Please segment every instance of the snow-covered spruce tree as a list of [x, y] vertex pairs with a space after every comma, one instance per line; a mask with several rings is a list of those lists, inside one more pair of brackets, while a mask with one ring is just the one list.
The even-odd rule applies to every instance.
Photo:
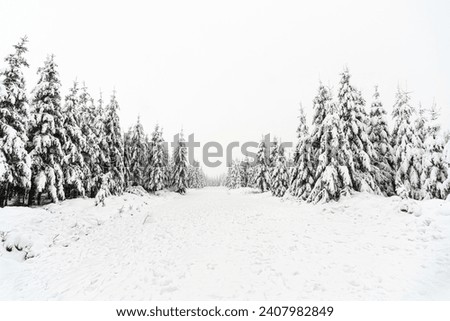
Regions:
[[288, 170], [286, 163], [285, 153], [283, 145], [279, 144], [277, 147], [278, 151], [276, 154], [276, 159], [274, 159], [274, 164], [272, 170], [271, 181], [271, 185], [272, 195], [279, 197], [284, 196], [288, 188], [289, 179]]
[[111, 99], [106, 109], [106, 115], [104, 131], [106, 141], [109, 148], [109, 152], [107, 155], [107, 159], [106, 166], [107, 170], [106, 172], [111, 174], [111, 184], [109, 187], [109, 191], [114, 195], [119, 195], [123, 193], [125, 182], [124, 182], [123, 141], [118, 113], [119, 106], [116, 97], [115, 92], [112, 93]]
[[174, 184], [173, 180], [174, 166], [173, 151], [172, 154], [169, 158], [166, 169], [167, 175], [166, 175], [168, 178], [166, 182], [167, 182], [165, 187], [168, 188], [172, 188]]
[[367, 134], [367, 126], [368, 122], [367, 115], [364, 108], [364, 101], [361, 95], [350, 83], [350, 76], [349, 71], [345, 69], [341, 76], [338, 94], [338, 111], [344, 137], [348, 141], [349, 149], [352, 154], [354, 169], [353, 177], [354, 187], [357, 191], [364, 191], [376, 193], [381, 193], [380, 189], [377, 184], [374, 175], [372, 167], [372, 161], [376, 155], [371, 142]]
[[31, 187], [31, 159], [28, 154], [26, 149], [29, 114], [29, 109], [28, 102], [23, 74], [23, 68], [29, 66], [24, 56], [27, 50], [26, 44], [28, 39], [24, 36], [18, 44], [14, 46], [15, 52], [7, 56], [5, 60], [7, 64], [6, 68], [0, 72], [0, 85], [1, 89], [0, 100], [0, 207], [7, 205], [8, 196], [15, 190], [24, 196], [26, 191]]
[[444, 140], [440, 132], [440, 125], [438, 121], [439, 114], [435, 104], [433, 104], [430, 111], [430, 120], [428, 124], [426, 124], [426, 138], [424, 142], [425, 153], [423, 154], [422, 163], [422, 170], [421, 181], [423, 182], [422, 189], [424, 199], [439, 198], [444, 199], [447, 195], [444, 183], [447, 178], [447, 170], [443, 155], [444, 145]]
[[[164, 186], [165, 189], [171, 185], [170, 166], [171, 166], [170, 163], [172, 162], [170, 158], [169, 147], [168, 149], [169, 144], [164, 142], [164, 139], [163, 142], [163, 153], [164, 157], [163, 158], [163, 162], [165, 166]], [[161, 134], [162, 132], [163, 131], [161, 127]]]
[[250, 165], [248, 158], [247, 157], [242, 161], [240, 163], [240, 175], [241, 187], [246, 187], [251, 185], [249, 185], [250, 181], [249, 172], [251, 166]]
[[[227, 172], [225, 181], [225, 185], [226, 187], [231, 189], [234, 184], [233, 185], [232, 178], [232, 166], [228, 166], [227, 168]], [[189, 177], [189, 185], [191, 185], [190, 178], [190, 174]]]
[[97, 107], [89, 94], [86, 86], [84, 82], [79, 91], [79, 101], [81, 117], [81, 129], [86, 141], [85, 147], [82, 151], [84, 158], [85, 167], [84, 174], [85, 172], [84, 186], [86, 193], [89, 197], [95, 197], [102, 185], [102, 183], [104, 187], [107, 181], [102, 179], [103, 174], [107, 172], [106, 161], [109, 154], [109, 147], [106, 140], [104, 116], [105, 111], [101, 94]]
[[147, 159], [147, 147], [145, 133], [139, 117], [138, 118], [136, 123], [133, 127], [130, 133], [129, 140], [130, 138], [130, 177], [132, 185], [144, 185], [144, 174], [145, 166]]
[[62, 147], [65, 142], [65, 130], [63, 126], [64, 120], [61, 105], [60, 88], [61, 86], [56, 64], [53, 56], [48, 56], [43, 67], [38, 69], [39, 78], [38, 83], [33, 92], [34, 96], [32, 102], [32, 115], [29, 134], [30, 140], [29, 147], [30, 155], [32, 159], [32, 184], [29, 199], [29, 205], [33, 205], [33, 200], [37, 195], [37, 203], [41, 204], [41, 194], [46, 191], [53, 202], [64, 199], [64, 177], [61, 164], [62, 165], [64, 157]]
[[64, 119], [63, 126], [65, 130], [65, 140], [62, 147], [64, 155], [62, 167], [64, 175], [64, 192], [66, 197], [76, 197], [80, 195], [84, 196], [85, 194], [84, 181], [90, 170], [86, 166], [84, 161], [83, 150], [86, 150], [86, 139], [82, 132], [81, 127], [82, 126], [80, 109], [79, 106], [79, 92], [78, 83], [75, 81], [73, 85], [65, 99], [65, 105], [63, 109]]
[[131, 169], [130, 171], [132, 159], [131, 158], [131, 142], [132, 128], [130, 127], [128, 131], [124, 133], [123, 137], [124, 147], [124, 153], [123, 157], [124, 161], [124, 176], [125, 188], [128, 188], [129, 186], [133, 186], [133, 184], [131, 180]]
[[206, 187], [206, 176], [202, 168], [200, 167], [196, 167], [199, 179], [198, 180], [198, 187], [196, 188], [202, 188]]
[[259, 189], [263, 192], [270, 189], [270, 170], [269, 165], [270, 157], [266, 154], [268, 154], [266, 145], [263, 139], [259, 144], [256, 159], [256, 164], [254, 174], [254, 186]]
[[247, 170], [247, 184], [246, 186], [250, 187], [254, 187], [255, 185], [255, 165], [252, 163], [254, 162], [250, 162], [248, 167]]
[[166, 154], [164, 150], [165, 146], [161, 130], [157, 124], [150, 140], [149, 147], [149, 155], [148, 164], [146, 170], [146, 188], [151, 192], [155, 192], [164, 189], [167, 178], [167, 171]]
[[274, 141], [271, 144], [270, 149], [270, 153], [268, 165], [270, 169], [270, 171], [271, 173], [275, 165], [278, 158], [279, 147], [279, 143], [276, 137], [274, 137]]
[[354, 172], [353, 163], [353, 156], [349, 148], [349, 143], [342, 131], [341, 123], [336, 106], [332, 101], [331, 92], [320, 83], [318, 93], [314, 100], [314, 111], [313, 124], [311, 136], [312, 159], [315, 164], [314, 185], [306, 201], [315, 203], [325, 201], [338, 200], [341, 195], [349, 194], [354, 188], [352, 177]]
[[[194, 189], [202, 188], [206, 186], [206, 179], [205, 175], [203, 171], [199, 166], [195, 166], [189, 165], [188, 170], [188, 188], [196, 188]], [[226, 186], [229, 187], [228, 180]], [[230, 167], [229, 166], [229, 171], [231, 171]]]
[[423, 107], [421, 103], [419, 103], [419, 105], [417, 109], [416, 117], [414, 123], [415, 128], [417, 137], [420, 139], [419, 143], [425, 141], [427, 133], [427, 129], [426, 126], [427, 122], [426, 111], [424, 107]]
[[297, 129], [297, 135], [298, 141], [295, 148], [294, 155], [293, 164], [290, 171], [290, 186], [289, 188], [290, 194], [303, 200], [307, 199], [313, 187], [314, 181], [314, 169], [311, 157], [311, 139], [309, 135], [304, 112], [302, 107], [300, 107], [299, 125]]
[[182, 194], [185, 194], [188, 187], [188, 168], [187, 151], [182, 131], [179, 136], [179, 140], [174, 147], [173, 156], [172, 182], [175, 192]]
[[240, 188], [241, 186], [241, 174], [240, 163], [238, 160], [234, 160], [231, 165], [230, 171], [229, 188], [232, 189]]
[[447, 178], [444, 182], [442, 188], [444, 193], [444, 197], [448, 200], [450, 200], [450, 140], [448, 140], [444, 148], [444, 153], [443, 151], [444, 157], [444, 162], [447, 168]]
[[424, 195], [424, 191], [422, 187], [423, 168], [422, 168], [424, 153], [425, 155], [425, 142], [427, 134], [427, 126], [428, 120], [426, 114], [427, 112], [420, 102], [418, 108], [413, 110], [413, 112], [415, 115], [414, 125], [416, 134], [418, 138], [417, 142], [416, 151], [413, 158], [420, 178], [420, 187], [422, 194], [418, 197], [421, 199]]
[[376, 85], [370, 110], [369, 119], [368, 135], [374, 149], [375, 155], [372, 160], [373, 162], [374, 177], [377, 184], [380, 188], [383, 194], [389, 196], [394, 194], [394, 186], [393, 159], [390, 134], [386, 118], [386, 112], [379, 98], [378, 88]]
[[413, 109], [409, 102], [410, 98], [408, 94], [399, 88], [396, 97], [396, 101], [394, 105], [392, 114], [394, 123], [392, 135], [392, 143], [394, 160], [395, 182], [395, 188], [396, 194], [402, 197], [409, 197], [419, 199], [421, 196], [419, 171], [422, 165], [415, 162], [415, 156], [420, 150], [420, 139], [417, 135], [413, 121]]

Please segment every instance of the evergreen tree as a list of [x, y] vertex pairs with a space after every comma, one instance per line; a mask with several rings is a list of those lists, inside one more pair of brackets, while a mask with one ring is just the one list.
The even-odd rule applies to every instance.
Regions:
[[151, 138], [149, 148], [149, 158], [147, 167], [146, 171], [147, 183], [147, 189], [152, 192], [158, 191], [164, 189], [166, 180], [167, 172], [166, 154], [164, 150], [165, 149], [164, 142], [162, 135], [162, 132], [157, 124]]
[[276, 154], [276, 158], [274, 161], [274, 166], [272, 170], [271, 185], [272, 195], [280, 197], [284, 196], [288, 188], [289, 177], [288, 172], [284, 150], [283, 144], [277, 146], [278, 151]]
[[416, 130], [416, 134], [419, 139], [419, 143], [424, 142], [426, 138], [427, 132], [426, 124], [427, 124], [426, 110], [423, 107], [421, 103], [419, 103], [419, 107], [417, 109], [417, 116], [414, 122], [415, 130]]
[[102, 185], [106, 187], [107, 181], [101, 177], [109, 171], [106, 164], [109, 153], [109, 147], [105, 133], [105, 124], [103, 102], [101, 94], [97, 107], [95, 104], [88, 91], [84, 82], [79, 91], [79, 104], [81, 123], [81, 127], [82, 133], [86, 140], [85, 148], [82, 150], [85, 166], [85, 171], [84, 188], [87, 194], [91, 197], [95, 197]]
[[[234, 184], [232, 181], [232, 166], [228, 166], [227, 168], [227, 172], [225, 181], [225, 185], [226, 187], [231, 189]], [[189, 181], [189, 186], [190, 184], [190, 179]]]
[[392, 135], [392, 143], [394, 155], [395, 185], [396, 194], [403, 197], [411, 197], [419, 200], [421, 194], [420, 187], [420, 179], [419, 175], [421, 164], [415, 163], [415, 157], [420, 147], [420, 139], [416, 134], [413, 119], [413, 109], [409, 102], [410, 98], [408, 93], [404, 92], [399, 89], [396, 95], [396, 101], [393, 108], [393, 117], [394, 125]]
[[380, 189], [377, 185], [374, 176], [372, 166], [372, 160], [375, 156], [374, 150], [367, 134], [368, 131], [366, 126], [368, 123], [367, 115], [364, 109], [364, 101], [361, 95], [350, 83], [350, 75], [347, 69], [341, 75], [342, 77], [340, 83], [338, 95], [339, 103], [338, 108], [343, 134], [349, 145], [349, 149], [352, 154], [354, 169], [353, 177], [354, 187], [357, 191], [364, 191], [380, 193]]
[[45, 62], [43, 67], [38, 70], [39, 78], [38, 83], [34, 91], [34, 97], [32, 103], [32, 117], [29, 135], [31, 139], [29, 150], [32, 161], [32, 187], [30, 193], [29, 204], [31, 205], [36, 194], [38, 197], [38, 204], [40, 204], [42, 192], [47, 191], [52, 201], [62, 200], [65, 198], [64, 191], [64, 178], [61, 166], [63, 162], [64, 156], [62, 146], [65, 142], [65, 131], [63, 126], [64, 120], [61, 108], [60, 85], [59, 75], [56, 69], [57, 67], [53, 56], [49, 56]]
[[268, 167], [269, 167], [271, 172], [275, 166], [278, 158], [279, 146], [279, 145], [278, 141], [276, 137], [274, 137], [274, 141], [271, 144], [270, 149], [270, 153]]
[[112, 184], [109, 188], [111, 194], [116, 195], [122, 194], [125, 186], [124, 175], [124, 167], [123, 156], [124, 152], [123, 145], [123, 139], [121, 131], [118, 113], [119, 106], [114, 91], [113, 93], [110, 102], [107, 106], [105, 124], [105, 139], [110, 151], [107, 155], [107, 160], [106, 165], [107, 173], [110, 173], [112, 181], [111, 182]]
[[29, 109], [25, 86], [25, 81], [23, 75], [23, 67], [29, 67], [24, 55], [27, 51], [27, 38], [24, 36], [18, 44], [14, 46], [15, 52], [9, 55], [5, 60], [7, 64], [6, 68], [0, 72], [0, 83], [2, 88], [0, 96], [0, 207], [7, 205], [8, 194], [15, 189], [21, 190], [24, 195], [26, 190], [30, 189], [31, 184], [31, 159], [26, 150], [27, 137], [29, 114]]
[[308, 128], [306, 122], [306, 118], [302, 107], [300, 107], [300, 115], [299, 117], [300, 123], [297, 129], [297, 135], [298, 141], [294, 153], [293, 165], [290, 171], [290, 194], [305, 201], [312, 190], [314, 182], [314, 171], [313, 162], [311, 156], [312, 151], [311, 146], [311, 139], [308, 132]]
[[139, 117], [138, 116], [137, 123], [133, 127], [130, 134], [130, 175], [131, 181], [133, 185], [144, 185], [144, 177], [145, 165], [147, 158], [147, 149], [145, 133]]
[[442, 189], [444, 193], [444, 197], [448, 200], [450, 200], [450, 140], [448, 140], [444, 148], [444, 153], [443, 151], [444, 157], [444, 162], [446, 166], [447, 170], [447, 178], [444, 182], [442, 186]]
[[187, 179], [188, 181], [188, 168], [187, 151], [182, 131], [179, 137], [179, 140], [175, 146], [173, 154], [173, 172], [172, 170], [173, 175], [172, 180], [174, 188], [176, 192], [181, 194], [185, 194], [188, 184]]
[[249, 161], [247, 157], [242, 161], [240, 162], [240, 166], [239, 170], [240, 174], [241, 187], [248, 187], [250, 182], [250, 177], [249, 172], [251, 167]]
[[86, 150], [86, 139], [82, 132], [81, 127], [82, 126], [79, 105], [79, 92], [78, 83], [74, 82], [73, 86], [65, 99], [65, 105], [63, 111], [65, 117], [64, 118], [63, 126], [65, 130], [65, 139], [64, 144], [62, 147], [64, 155], [63, 167], [64, 179], [64, 188], [66, 197], [75, 197], [79, 195], [85, 195], [85, 188], [84, 183], [86, 176], [89, 176], [89, 171], [84, 161], [83, 150]]
[[232, 189], [240, 188], [242, 183], [241, 180], [241, 173], [240, 162], [237, 160], [236, 160], [232, 162], [231, 167], [230, 174], [229, 185], [228, 187]]
[[426, 130], [426, 138], [424, 142], [425, 150], [422, 160], [422, 168], [423, 168], [421, 181], [423, 182], [423, 186], [422, 186], [425, 199], [438, 198], [444, 199], [446, 196], [446, 189], [444, 183], [447, 178], [447, 169], [445, 164], [443, 152], [444, 148], [444, 141], [440, 131], [440, 126], [438, 122], [439, 114], [434, 103], [430, 111], [431, 117]]
[[317, 95], [314, 100], [314, 110], [313, 125], [311, 137], [312, 157], [317, 166], [315, 169], [315, 179], [313, 188], [307, 199], [307, 201], [316, 203], [322, 201], [338, 200], [341, 195], [349, 194], [353, 188], [352, 172], [354, 173], [352, 152], [349, 149], [349, 145], [341, 127], [341, 122], [335, 105], [332, 101], [330, 91], [321, 84]]
[[388, 195], [394, 195], [394, 180], [392, 147], [390, 141], [390, 134], [386, 118], [386, 112], [379, 98], [378, 88], [376, 86], [374, 91], [373, 100], [370, 111], [370, 118], [368, 135], [374, 149], [375, 155], [373, 158], [374, 172], [374, 177], [383, 194]]
[[270, 157], [266, 154], [268, 154], [266, 145], [263, 139], [259, 144], [258, 151], [256, 157], [256, 163], [254, 177], [254, 186], [261, 190], [263, 192], [270, 189], [270, 173], [269, 169]]
[[420, 195], [418, 197], [420, 200], [424, 195], [424, 191], [422, 186], [423, 180], [422, 182], [422, 177], [426, 177], [426, 174], [422, 176], [423, 172], [423, 158], [425, 154], [425, 141], [427, 137], [427, 126], [428, 120], [426, 116], [426, 111], [420, 102], [417, 110], [413, 109], [413, 113], [416, 115], [414, 122], [415, 129], [416, 135], [418, 139], [417, 141], [416, 152], [414, 153], [413, 160], [417, 169], [420, 180], [419, 181], [419, 187], [421, 191]]
[[134, 184], [132, 181], [131, 163], [132, 161], [131, 157], [132, 151], [132, 144], [131, 140], [132, 132], [132, 128], [130, 127], [128, 131], [124, 133], [123, 137], [124, 147], [124, 175], [125, 187], [127, 188], [130, 186], [134, 186], [139, 184]]
[[[188, 188], [196, 188], [194, 189], [202, 188], [206, 186], [206, 178], [201, 168], [197, 166], [198, 167], [195, 167], [191, 165], [189, 165], [188, 170]], [[228, 186], [228, 182], [227, 185], [225, 186]]]

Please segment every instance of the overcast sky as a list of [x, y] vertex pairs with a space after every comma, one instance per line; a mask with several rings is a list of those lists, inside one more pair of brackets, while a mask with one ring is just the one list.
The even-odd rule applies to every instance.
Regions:
[[107, 98], [114, 87], [117, 91], [123, 129], [128, 128], [140, 114], [145, 130], [150, 133], [157, 121], [164, 129], [167, 141], [183, 126], [185, 133], [195, 133], [197, 140], [222, 142], [257, 140], [265, 133], [271, 133], [286, 141], [294, 140], [297, 123], [298, 106], [301, 101], [310, 121], [312, 102], [320, 80], [336, 90], [340, 73], [345, 65], [350, 69], [353, 82], [370, 104], [374, 85], [379, 85], [382, 101], [390, 113], [394, 100], [397, 84], [410, 91], [415, 105], [420, 101], [427, 108], [434, 100], [442, 110], [442, 122], [446, 128], [450, 127], [450, 7], [449, 1], [241, 1], [36, 1], [0, 0], [0, 56], [5, 57], [21, 36], [28, 34], [30, 70], [26, 72], [29, 88], [35, 85], [37, 69], [49, 53], [55, 53], [65, 94], [74, 79], [84, 80], [96, 99], [101, 88]]

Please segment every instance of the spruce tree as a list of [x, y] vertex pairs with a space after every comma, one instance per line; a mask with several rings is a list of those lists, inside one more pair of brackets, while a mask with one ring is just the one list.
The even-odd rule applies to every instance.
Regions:
[[450, 140], [448, 140], [444, 148], [443, 154], [444, 162], [446, 166], [447, 172], [447, 177], [445, 181], [443, 183], [442, 188], [444, 196], [445, 199], [450, 200]]
[[372, 161], [375, 156], [375, 152], [367, 134], [367, 126], [368, 122], [367, 115], [364, 108], [364, 101], [361, 95], [350, 83], [350, 75], [347, 69], [340, 75], [342, 76], [339, 87], [338, 96], [338, 111], [344, 137], [344, 139], [348, 141], [349, 149], [352, 154], [354, 169], [353, 177], [354, 183], [354, 188], [358, 191], [364, 191], [380, 193], [380, 189], [375, 182], [372, 166]]
[[447, 178], [447, 170], [443, 155], [444, 145], [444, 141], [440, 131], [440, 125], [438, 121], [439, 114], [435, 104], [433, 104], [430, 113], [431, 115], [430, 120], [425, 129], [426, 137], [424, 144], [425, 152], [422, 159], [422, 175], [421, 180], [423, 183], [422, 190], [424, 199], [439, 198], [444, 199], [446, 196], [446, 189], [444, 183]]
[[354, 188], [352, 177], [354, 172], [353, 161], [353, 156], [350, 150], [348, 141], [342, 130], [341, 123], [336, 106], [332, 101], [331, 92], [320, 83], [318, 93], [314, 100], [314, 110], [313, 125], [311, 137], [312, 154], [313, 162], [317, 164], [314, 175], [314, 185], [307, 199], [308, 202], [326, 202], [332, 200], [338, 200], [341, 195], [349, 194]]
[[276, 158], [274, 161], [274, 167], [272, 168], [271, 185], [272, 195], [279, 197], [284, 196], [288, 188], [289, 179], [288, 170], [286, 165], [286, 161], [284, 148], [282, 144], [279, 144], [277, 147], [278, 150], [276, 154]]
[[127, 187], [132, 186], [139, 185], [133, 183], [131, 177], [132, 176], [131, 169], [131, 164], [132, 160], [131, 158], [132, 150], [131, 145], [132, 128], [130, 127], [128, 131], [124, 133], [123, 137], [124, 147], [124, 153], [123, 157], [124, 161], [124, 174], [125, 188], [129, 188]]
[[[227, 167], [227, 172], [225, 181], [225, 185], [226, 187], [231, 189], [234, 184], [233, 185], [232, 178], [232, 164], [229, 164], [231, 165]], [[189, 175], [189, 186], [191, 185], [190, 182], [190, 176], [192, 175]]]
[[[196, 188], [194, 189], [202, 188], [206, 186], [206, 178], [204, 173], [202, 169], [198, 166], [195, 167], [191, 165], [189, 165], [188, 170], [188, 188]], [[231, 167], [229, 167], [229, 171], [231, 172]], [[228, 184], [227, 185], [229, 188]]]
[[175, 192], [182, 194], [185, 194], [188, 186], [188, 168], [187, 151], [182, 131], [179, 136], [179, 140], [176, 144], [173, 153], [173, 159], [172, 182]]
[[369, 117], [370, 118], [368, 136], [373, 146], [375, 155], [374, 154], [373, 161], [374, 177], [383, 194], [389, 196], [394, 194], [394, 186], [393, 159], [390, 134], [386, 118], [386, 112], [379, 98], [378, 87], [375, 87], [375, 91], [373, 97], [373, 101], [371, 105]]
[[271, 173], [273, 169], [274, 168], [278, 158], [279, 146], [279, 145], [278, 141], [276, 137], [274, 137], [274, 141], [271, 144], [270, 149], [270, 153], [268, 166], [269, 166]]
[[124, 168], [123, 155], [124, 151], [123, 146], [123, 137], [121, 131], [118, 113], [119, 107], [116, 97], [115, 92], [113, 92], [109, 103], [106, 109], [106, 115], [104, 131], [106, 142], [109, 148], [107, 156], [106, 167], [106, 172], [110, 174], [112, 180], [109, 189], [112, 195], [121, 195], [123, 192], [125, 184], [124, 177]]
[[145, 133], [139, 117], [138, 116], [137, 123], [133, 127], [130, 133], [129, 139], [130, 141], [130, 175], [131, 181], [133, 185], [144, 185], [144, 174], [145, 166], [147, 158], [147, 149]]
[[230, 184], [229, 188], [236, 189], [236, 188], [240, 188], [242, 184], [241, 177], [241, 168], [240, 163], [238, 160], [234, 160], [232, 163], [231, 168], [231, 173]]
[[241, 187], [248, 187], [250, 182], [250, 174], [249, 176], [250, 166], [251, 168], [249, 161], [247, 157], [242, 161], [240, 162], [240, 166], [239, 170], [240, 174]]
[[24, 55], [27, 51], [27, 38], [24, 36], [18, 44], [14, 46], [15, 52], [7, 56], [5, 60], [7, 64], [6, 68], [0, 72], [0, 83], [2, 88], [0, 98], [0, 207], [7, 205], [8, 195], [14, 190], [20, 190], [23, 195], [31, 187], [31, 159], [26, 150], [29, 115], [29, 109], [23, 73], [23, 68], [29, 67]]
[[84, 159], [85, 167], [84, 174], [85, 172], [84, 186], [86, 193], [91, 197], [95, 197], [101, 186], [106, 184], [106, 180], [102, 183], [102, 175], [108, 172], [106, 164], [109, 153], [109, 148], [107, 140], [106, 142], [104, 116], [105, 112], [101, 95], [97, 107], [87, 89], [84, 82], [79, 91], [79, 106], [81, 122], [81, 129], [86, 141], [85, 147], [82, 151]]
[[82, 132], [81, 128], [82, 126], [79, 102], [79, 92], [78, 83], [75, 81], [73, 85], [65, 99], [65, 105], [63, 110], [64, 116], [64, 121], [63, 126], [65, 130], [65, 139], [64, 144], [62, 147], [64, 155], [63, 167], [64, 179], [64, 188], [66, 197], [75, 197], [79, 195], [85, 195], [85, 180], [88, 175], [89, 177], [89, 170], [84, 161], [83, 150], [86, 150], [86, 139]]
[[267, 147], [263, 139], [259, 144], [256, 159], [256, 163], [254, 177], [254, 186], [259, 189], [263, 192], [270, 189], [270, 156], [267, 150]]
[[167, 168], [165, 148], [164, 141], [162, 136], [162, 132], [157, 124], [150, 140], [149, 147], [149, 157], [148, 164], [146, 170], [146, 188], [151, 192], [155, 192], [164, 189], [165, 187], [167, 172]]
[[302, 107], [300, 107], [299, 125], [297, 129], [297, 137], [298, 141], [295, 147], [294, 154], [293, 164], [290, 171], [290, 188], [289, 188], [291, 195], [303, 200], [306, 200], [312, 190], [314, 182], [314, 168], [311, 156], [312, 152], [311, 143], [311, 139], [308, 132], [308, 128], [306, 122], [306, 118]]
[[425, 140], [427, 135], [427, 130], [426, 126], [427, 122], [426, 111], [424, 107], [423, 107], [421, 103], [419, 103], [419, 107], [417, 109], [416, 117], [414, 123], [415, 128], [417, 137], [419, 138], [419, 143], [422, 142], [422, 144]]
[[65, 142], [65, 131], [63, 126], [64, 120], [62, 112], [60, 90], [61, 85], [57, 68], [53, 55], [46, 58], [45, 65], [38, 70], [39, 78], [38, 83], [33, 92], [34, 96], [32, 102], [32, 117], [29, 135], [31, 140], [29, 145], [30, 155], [32, 159], [32, 187], [30, 193], [29, 204], [33, 204], [33, 198], [37, 195], [39, 205], [41, 200], [41, 194], [46, 191], [53, 202], [64, 199], [64, 177], [61, 165], [63, 163], [64, 155], [62, 147]]
[[417, 199], [421, 198], [420, 183], [420, 179], [419, 172], [422, 165], [415, 162], [415, 158], [420, 148], [420, 138], [417, 136], [413, 121], [413, 109], [410, 104], [410, 96], [399, 88], [396, 97], [396, 101], [393, 108], [393, 121], [394, 123], [392, 135], [392, 143], [394, 160], [395, 182], [395, 188], [396, 194], [402, 197], [409, 197]]
[[424, 190], [422, 186], [423, 182], [422, 177], [426, 177], [426, 174], [423, 175], [423, 158], [425, 154], [425, 141], [427, 137], [427, 127], [428, 120], [426, 114], [427, 112], [420, 102], [418, 108], [413, 111], [414, 115], [416, 116], [414, 122], [415, 130], [417, 138], [418, 138], [417, 142], [416, 151], [414, 155], [413, 160], [416, 165], [417, 170], [420, 178], [420, 185], [419, 187], [421, 191], [419, 199], [423, 198], [424, 194]]

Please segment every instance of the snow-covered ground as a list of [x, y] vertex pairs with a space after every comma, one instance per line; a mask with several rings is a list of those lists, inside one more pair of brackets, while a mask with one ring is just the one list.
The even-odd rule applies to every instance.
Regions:
[[167, 192], [154, 196], [139, 196], [131, 194], [108, 198], [105, 207], [95, 207], [93, 199], [75, 199], [39, 208], [0, 208], [0, 276], [0, 299], [56, 299], [97, 300], [101, 299], [160, 300], [173, 299], [186, 300], [269, 299], [278, 300], [396, 299], [450, 299], [450, 202], [436, 200], [406, 203], [398, 198], [386, 198], [360, 193], [344, 199], [340, 202], [321, 205], [301, 204], [291, 199], [279, 199], [247, 189], [229, 191], [223, 188], [206, 188], [202, 190], [189, 190], [185, 196]]

